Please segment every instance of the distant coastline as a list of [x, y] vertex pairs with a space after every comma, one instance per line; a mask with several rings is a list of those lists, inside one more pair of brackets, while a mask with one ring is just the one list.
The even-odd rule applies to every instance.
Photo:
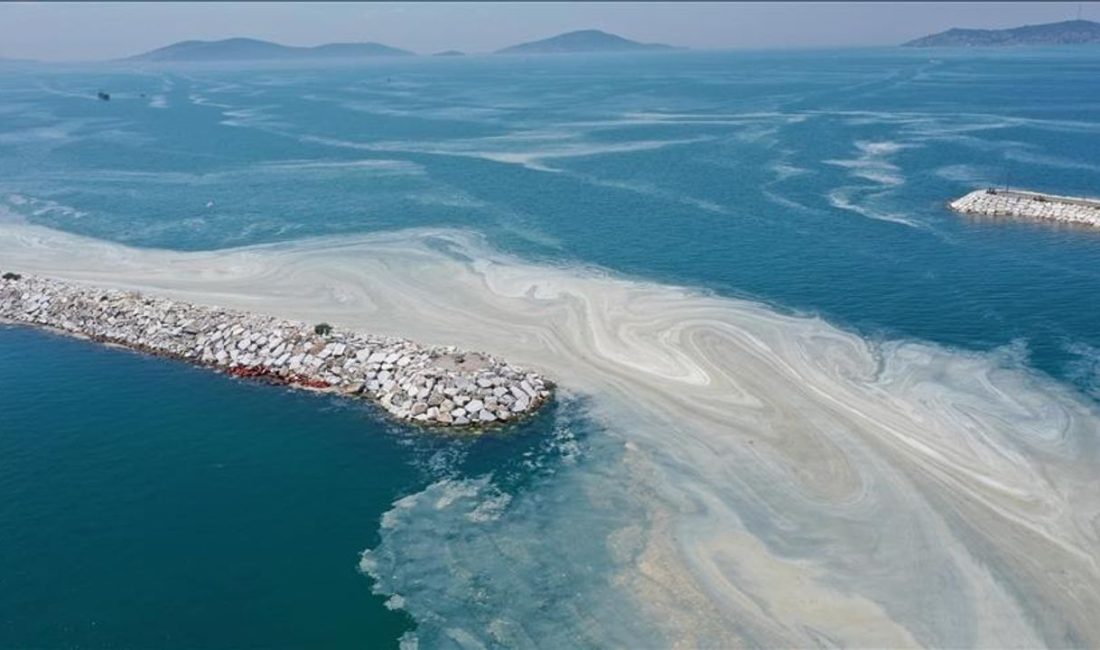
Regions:
[[912, 40], [902, 44], [903, 47], [1002, 47], [1011, 46], [1100, 44], [1100, 23], [1084, 20], [1072, 20], [1062, 22], [1023, 26], [1006, 29], [966, 29], [956, 28]]

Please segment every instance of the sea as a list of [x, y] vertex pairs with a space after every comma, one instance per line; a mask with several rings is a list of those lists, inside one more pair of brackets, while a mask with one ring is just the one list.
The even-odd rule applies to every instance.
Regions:
[[395, 423], [367, 403], [276, 387], [25, 327], [0, 325], [0, 648], [483, 648], [813, 646], [1084, 647], [1100, 645], [1100, 230], [957, 215], [945, 203], [978, 187], [1009, 186], [1069, 195], [1100, 195], [1100, 48], [999, 49], [857, 49], [548, 56], [475, 56], [284, 64], [0, 64], [0, 270], [89, 282], [487, 351], [543, 372], [559, 386], [554, 402], [534, 419], [481, 435], [442, 434]]

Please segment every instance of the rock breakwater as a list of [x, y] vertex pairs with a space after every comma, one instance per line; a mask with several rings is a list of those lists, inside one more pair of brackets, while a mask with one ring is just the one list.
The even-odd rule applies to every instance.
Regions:
[[995, 217], [1010, 217], [1100, 227], [1100, 201], [1015, 190], [982, 189], [970, 193], [950, 203], [952, 209], [963, 214], [980, 215]]
[[7, 273], [0, 280], [0, 320], [42, 326], [100, 341], [221, 369], [236, 376], [264, 378], [304, 388], [328, 390], [366, 398], [376, 403], [394, 418], [428, 426], [451, 427], [482, 427], [507, 422], [534, 412], [549, 399], [553, 385], [536, 373], [524, 371], [484, 353], [462, 351], [450, 346], [424, 346], [404, 339], [360, 333], [221, 308], [193, 304], [119, 290], [89, 287], [43, 278]]

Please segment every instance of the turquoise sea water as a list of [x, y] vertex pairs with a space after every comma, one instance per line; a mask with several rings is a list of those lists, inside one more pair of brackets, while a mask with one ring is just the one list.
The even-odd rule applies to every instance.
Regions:
[[[198, 250], [425, 227], [462, 228], [485, 234], [491, 246], [526, 259], [557, 265], [593, 265], [618, 274], [764, 302], [784, 311], [814, 314], [873, 339], [917, 339], [965, 351], [990, 352], [1051, 378], [1092, 401], [1100, 396], [1100, 234], [1081, 230], [960, 218], [944, 202], [979, 186], [1005, 183], [1064, 194], [1096, 194], [1100, 163], [1100, 50], [1083, 48], [998, 51], [870, 50], [393, 61], [360, 66], [255, 68], [9, 67], [0, 70], [0, 209], [6, 218], [139, 247]], [[372, 591], [373, 579], [357, 571], [360, 551], [375, 547], [393, 502], [457, 477], [477, 482], [516, 518], [537, 505], [543, 484], [577, 471], [595, 472], [614, 455], [580, 404], [568, 403], [503, 435], [480, 440], [432, 439], [386, 423], [368, 408], [229, 379], [175, 364], [16, 328], [0, 329], [0, 487], [0, 646], [376, 647], [417, 628], [430, 646], [463, 642], [440, 632], [502, 599], [526, 599], [533, 631], [559, 608], [578, 607], [579, 585], [608, 582], [598, 520], [562, 567], [549, 562], [514, 580], [432, 573], [432, 550], [414, 553], [425, 574], [455, 605], [435, 609], [444, 620], [419, 621]], [[408, 532], [404, 543], [436, 544], [452, 566], [496, 553], [538, 555], [538, 539], [482, 548], [469, 512]], [[99, 88], [112, 92], [110, 103], [94, 99]], [[403, 562], [391, 547], [381, 561]]]
[[177, 363], [20, 328], [4, 328], [0, 337], [1, 388], [6, 424], [0, 438], [3, 542], [0, 638], [4, 647], [353, 647], [393, 645], [410, 623], [404, 613], [391, 611], [355, 567], [361, 550], [378, 543], [378, 521], [394, 499], [448, 476], [492, 472], [511, 490], [540, 477], [539, 464], [558, 458], [569, 431], [547, 431], [552, 422], [564, 428], [569, 418], [549, 416], [518, 431], [476, 439], [427, 437], [391, 424], [368, 408], [353, 403], [215, 375]]

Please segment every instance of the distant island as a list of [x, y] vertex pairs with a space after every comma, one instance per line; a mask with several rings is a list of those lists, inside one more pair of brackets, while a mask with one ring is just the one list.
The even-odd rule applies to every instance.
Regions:
[[[393, 56], [416, 56], [413, 52], [374, 42], [324, 44], [310, 47], [290, 46], [253, 38], [237, 37], [213, 41], [191, 40], [179, 42], [122, 59], [127, 62], [205, 62], [348, 59]], [[591, 29], [565, 33], [542, 40], [522, 43], [498, 50], [496, 54], [555, 54], [578, 53], [667, 51], [683, 49], [663, 44], [638, 42], [599, 30]], [[465, 57], [465, 52], [451, 49], [438, 52], [432, 55], [439, 57]]]
[[357, 58], [387, 56], [411, 56], [412, 52], [372, 42], [356, 43], [334, 43], [308, 47], [287, 46], [272, 42], [248, 38], [232, 38], [216, 41], [193, 40], [180, 42], [124, 59], [126, 61], [149, 62], [194, 62], [270, 60], [321, 59]]
[[514, 45], [497, 51], [497, 54], [560, 54], [573, 53], [661, 51], [680, 49], [669, 45], [653, 43], [642, 43], [598, 30], [591, 29], [565, 33], [541, 40]]
[[904, 43], [903, 47], [978, 47], [1001, 46], [1052, 45], [1070, 45], [1100, 43], [1100, 23], [1086, 20], [1071, 20], [1062, 22], [1024, 26], [1008, 29], [953, 29], [920, 38]]

